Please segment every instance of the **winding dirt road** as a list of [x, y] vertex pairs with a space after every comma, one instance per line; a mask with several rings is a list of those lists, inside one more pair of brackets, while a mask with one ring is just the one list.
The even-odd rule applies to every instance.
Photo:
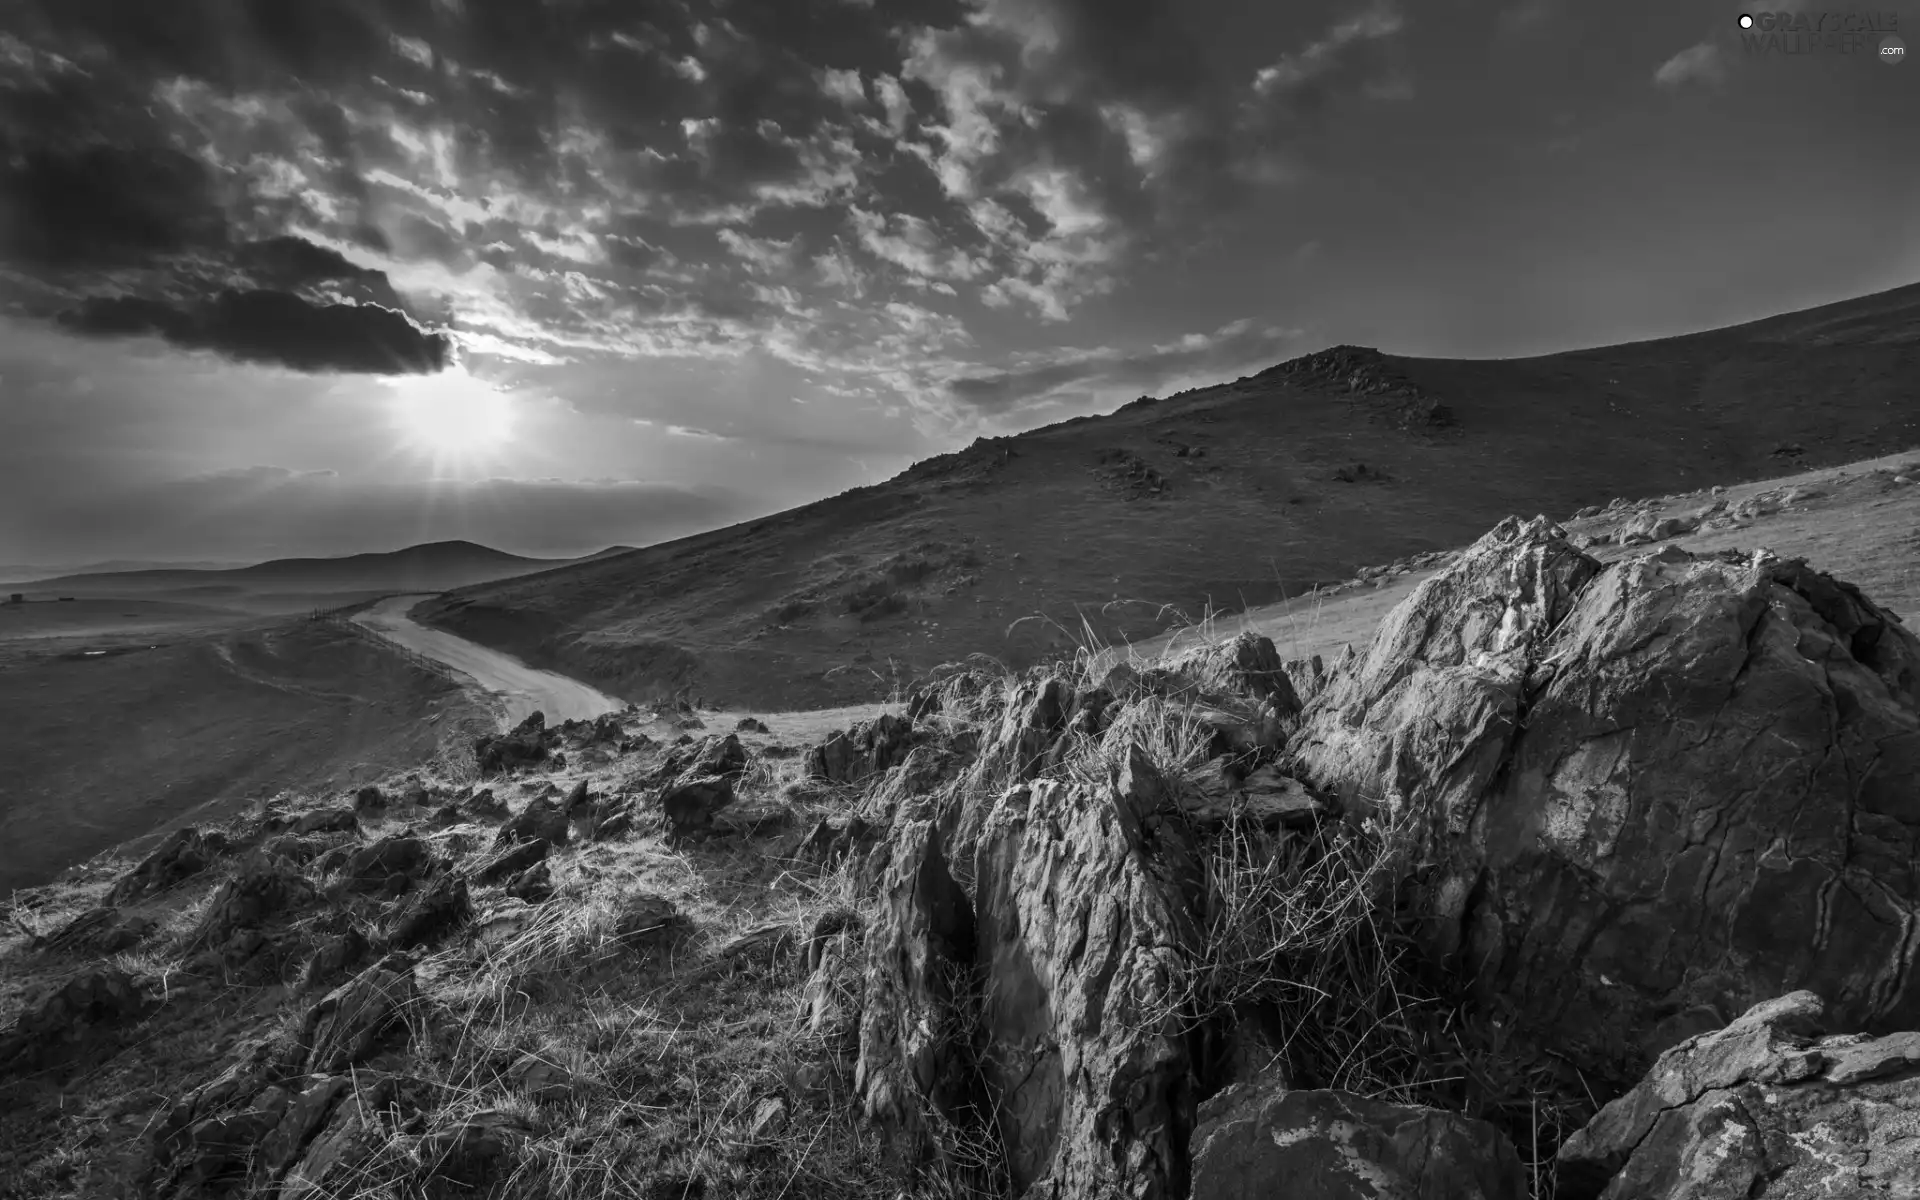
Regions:
[[383, 599], [351, 619], [355, 622], [407, 650], [430, 659], [471, 680], [503, 705], [508, 726], [536, 710], [543, 712], [551, 724], [576, 718], [587, 719], [624, 708], [625, 703], [571, 678], [531, 667], [515, 658], [443, 631], [418, 624], [405, 614], [425, 596], [405, 595]]

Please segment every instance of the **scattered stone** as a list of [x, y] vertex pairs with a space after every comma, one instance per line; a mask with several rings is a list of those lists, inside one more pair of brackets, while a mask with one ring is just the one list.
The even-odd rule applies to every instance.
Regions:
[[584, 778], [577, 781], [568, 792], [562, 806], [563, 811], [571, 818], [579, 811], [590, 805], [590, 790], [588, 781]]
[[763, 722], [755, 717], [747, 717], [740, 720], [736, 725], [736, 731], [768, 734], [772, 731]]
[[203, 871], [228, 849], [226, 837], [217, 831], [202, 832], [192, 826], [175, 831], [156, 849], [115, 883], [102, 902], [108, 907], [121, 907], [150, 894], [165, 890]]
[[621, 944], [634, 947], [660, 943], [674, 938], [687, 927], [686, 919], [669, 899], [647, 893], [634, 893], [623, 898], [621, 911], [616, 923], [615, 937]]
[[1192, 1140], [1193, 1196], [1223, 1200], [1277, 1195], [1276, 1184], [1283, 1180], [1286, 1200], [1467, 1200], [1523, 1200], [1529, 1194], [1521, 1162], [1506, 1136], [1484, 1121], [1421, 1106], [1395, 1104], [1331, 1090], [1288, 1090], [1282, 1081], [1268, 1075], [1254, 1082], [1234, 1084], [1202, 1105]]
[[788, 1105], [783, 1097], [773, 1096], [762, 1099], [756, 1107], [747, 1130], [747, 1140], [751, 1142], [768, 1142], [785, 1130], [788, 1120]]
[[[239, 873], [217, 889], [188, 940], [188, 945], [216, 950], [231, 945], [238, 934], [261, 928], [274, 919], [310, 905], [318, 896], [312, 884], [303, 876], [287, 870], [277, 861], [256, 856], [244, 863]], [[257, 940], [250, 948], [259, 949]]]
[[591, 839], [598, 842], [620, 840], [633, 830], [634, 818], [632, 811], [622, 810], [596, 823]]
[[354, 797], [354, 808], [356, 813], [376, 815], [384, 811], [387, 805], [386, 797], [376, 785], [366, 785], [357, 790]]

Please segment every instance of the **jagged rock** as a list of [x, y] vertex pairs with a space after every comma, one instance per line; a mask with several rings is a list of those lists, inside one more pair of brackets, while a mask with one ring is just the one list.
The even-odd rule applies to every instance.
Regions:
[[849, 729], [833, 733], [806, 753], [806, 772], [809, 777], [844, 784], [855, 783], [886, 770], [904, 758], [913, 745], [913, 727], [911, 721], [891, 713], [884, 713], [870, 722], [858, 722]]
[[387, 941], [395, 949], [410, 949], [437, 941], [472, 917], [473, 911], [466, 878], [449, 874], [441, 877], [429, 888], [414, 897], [395, 914]]
[[[1196, 1084], [1179, 1006], [1180, 951], [1196, 939], [1193, 848], [1162, 787], [1136, 755], [1117, 779], [1091, 788], [1047, 779], [1010, 790], [995, 801], [973, 849], [971, 898], [947, 865], [944, 839], [931, 821], [903, 821], [894, 834], [879, 916], [867, 932], [868, 973], [856, 1083], [868, 1113], [897, 1129], [923, 1154], [932, 1112], [963, 1122], [968, 1111], [996, 1113], [1015, 1193], [1060, 1198], [1087, 1196], [1170, 1197], [1187, 1194], [1185, 1147], [1194, 1116]], [[977, 1026], [985, 1052], [978, 1076], [970, 1078], [961, 1030]]]
[[856, 813], [821, 818], [792, 850], [789, 856], [830, 869], [848, 856], [863, 855], [871, 849], [881, 831]]
[[709, 827], [716, 837], [734, 836], [752, 838], [772, 835], [790, 827], [794, 818], [794, 810], [788, 805], [774, 800], [760, 800], [723, 806], [712, 813]]
[[788, 1119], [788, 1106], [784, 1097], [772, 1096], [760, 1101], [747, 1128], [746, 1137], [749, 1142], [769, 1142], [785, 1129]]
[[305, 907], [314, 901], [317, 894], [313, 886], [305, 877], [285, 869], [278, 861], [255, 857], [243, 864], [240, 873], [222, 884], [208, 904], [188, 941], [191, 946], [217, 948], [230, 944], [237, 934], [261, 928], [273, 919]]
[[428, 821], [430, 827], [445, 829], [465, 823], [467, 819], [457, 806], [447, 803], [435, 811]]
[[1198, 781], [1198, 790], [1179, 796], [1183, 810], [1198, 827], [1207, 828], [1241, 821], [1269, 828], [1310, 828], [1329, 811], [1304, 783], [1266, 765], [1239, 779], [1219, 769]]
[[561, 808], [571, 819], [579, 810], [586, 808], [591, 802], [590, 786], [587, 780], [583, 778], [575, 783], [568, 792]]
[[512, 845], [476, 869], [472, 877], [476, 883], [489, 884], [517, 875], [543, 860], [551, 851], [554, 844], [540, 837]]
[[354, 808], [357, 813], [376, 815], [384, 811], [388, 802], [382, 790], [373, 784], [358, 788], [354, 796]]
[[976, 761], [975, 772], [982, 778], [1023, 780], [1035, 778], [1046, 763], [1047, 754], [1073, 714], [1074, 688], [1062, 678], [1023, 681], [1007, 703], [996, 731], [991, 735]]
[[1200, 1106], [1200, 1125], [1193, 1135], [1193, 1196], [1207, 1200], [1251, 1200], [1282, 1194], [1292, 1200], [1522, 1200], [1528, 1192], [1520, 1160], [1507, 1137], [1486, 1122], [1421, 1106], [1394, 1104], [1333, 1090], [1288, 1090], [1277, 1079], [1233, 1085]]
[[539, 841], [556, 847], [566, 845], [569, 839], [569, 821], [564, 810], [547, 797], [538, 797], [530, 802], [498, 830], [495, 840], [496, 846], [505, 846], [516, 842]]
[[114, 908], [102, 907], [91, 909], [77, 917], [40, 943], [38, 948], [59, 953], [110, 954], [129, 949], [146, 939], [160, 924], [155, 918]]
[[[278, 1082], [294, 1072], [291, 1043], [278, 1038], [253, 1041], [242, 1046], [220, 1075], [173, 1103], [153, 1130], [141, 1195], [172, 1200], [205, 1195], [209, 1184], [238, 1182], [229, 1177], [244, 1172], [251, 1148], [233, 1146], [238, 1126], [222, 1125], [220, 1118], [233, 1113], [292, 1107], [284, 1088], [279, 1095], [270, 1095]], [[260, 1138], [268, 1138], [276, 1127], [255, 1125]]]
[[324, 986], [330, 986], [344, 974], [358, 966], [372, 950], [371, 942], [356, 928], [349, 929], [322, 942], [303, 969], [301, 987], [302, 991], [312, 991]]
[[1600, 568], [1549, 522], [1507, 520], [1390, 613], [1368, 653], [1313, 703], [1295, 736], [1294, 772], [1363, 808], [1374, 802], [1405, 820], [1429, 863], [1417, 899], [1431, 916], [1421, 935], [1430, 952], [1462, 965], [1485, 997], [1511, 1002], [1522, 1027], [1610, 1086], [1629, 1087], [1661, 1049], [1766, 997], [1818, 982], [1841, 1023], [1870, 1030], [1920, 1025], [1920, 990], [1905, 929], [1920, 898], [1911, 868], [1920, 822], [1912, 781], [1920, 775], [1920, 642], [1846, 583], [1766, 555], [1693, 556], [1674, 548]]
[[306, 1071], [331, 1075], [363, 1062], [392, 1030], [405, 1027], [401, 1019], [418, 998], [411, 959], [397, 953], [385, 956], [317, 1001], [304, 1017], [298, 1043], [304, 1053]]
[[227, 851], [227, 838], [218, 831], [202, 832], [192, 826], [175, 831], [157, 848], [116, 882], [103, 900], [105, 907], [121, 907], [145, 896], [171, 887], [204, 870]]
[[1560, 1148], [1557, 1195], [1565, 1200], [1691, 1200], [1695, 1197], [1920, 1195], [1920, 1150], [1913, 1141], [1914, 1113], [1920, 1106], [1920, 1033], [1908, 1032], [1877, 1038], [1852, 1035], [1821, 1037], [1826, 1008], [1818, 996], [1804, 990], [1755, 1006], [1723, 1029], [1697, 1035], [1663, 1053], [1643, 1081], [1607, 1106]]
[[503, 772], [537, 764], [547, 758], [550, 745], [559, 737], [558, 732], [546, 729], [544, 714], [536, 710], [505, 735], [485, 735], [474, 740], [473, 747], [478, 769], [484, 774]]
[[736, 725], [736, 730], [740, 732], [749, 732], [767, 734], [771, 732], [764, 722], [752, 717], [747, 717], [741, 719]]
[[495, 1111], [478, 1113], [449, 1128], [427, 1135], [420, 1143], [419, 1154], [430, 1178], [448, 1183], [465, 1190], [478, 1190], [494, 1180], [510, 1175], [513, 1161], [531, 1131], [522, 1119], [509, 1113]]
[[542, 903], [551, 898], [555, 891], [548, 866], [541, 861], [517, 873], [508, 883], [505, 890], [509, 896], [531, 904]]
[[1293, 686], [1302, 708], [1324, 689], [1328, 676], [1328, 672], [1321, 655], [1313, 655], [1305, 658], [1288, 660], [1281, 665]]
[[661, 794], [658, 802], [667, 822], [670, 832], [676, 836], [685, 836], [703, 831], [711, 826], [717, 813], [735, 800], [732, 777], [723, 775], [685, 777], [667, 787]]
[[325, 1127], [312, 1139], [297, 1165], [288, 1172], [280, 1192], [280, 1200], [328, 1200], [343, 1193], [361, 1167], [391, 1141], [397, 1133], [424, 1108], [430, 1091], [416, 1081], [395, 1075], [382, 1075], [369, 1079], [364, 1077], [336, 1103]]
[[1287, 720], [1299, 714], [1301, 702], [1274, 644], [1269, 638], [1249, 631], [1241, 633], [1230, 642], [1204, 645], [1173, 660], [1167, 667], [1191, 679], [1202, 693], [1238, 695], [1269, 703], [1280, 719]]
[[1667, 540], [1694, 532], [1701, 523], [1702, 518], [1673, 516], [1665, 517], [1650, 515], [1620, 532], [1619, 543], [1624, 546], [1644, 544]]
[[343, 867], [346, 876], [356, 886], [366, 888], [384, 887], [389, 878], [397, 874], [406, 879], [429, 872], [433, 864], [431, 849], [425, 841], [409, 832], [391, 835], [351, 853]]
[[260, 1144], [257, 1165], [270, 1180], [277, 1179], [301, 1156], [326, 1123], [338, 1102], [352, 1091], [352, 1077], [344, 1075], [321, 1075], [293, 1081], [289, 1088], [291, 1094], [279, 1122]]
[[411, 781], [402, 792], [399, 802], [410, 807], [423, 807], [431, 803], [431, 794], [425, 786], [417, 781]]
[[95, 1029], [120, 1025], [145, 1015], [153, 1004], [139, 981], [119, 967], [102, 964], [91, 966], [55, 984], [45, 986], [28, 1003], [11, 1025], [0, 1031], [0, 1076], [38, 1066], [86, 1038]]
[[329, 833], [355, 833], [359, 831], [359, 821], [353, 809], [337, 806], [309, 811], [299, 816], [294, 822], [289, 831], [300, 837]]

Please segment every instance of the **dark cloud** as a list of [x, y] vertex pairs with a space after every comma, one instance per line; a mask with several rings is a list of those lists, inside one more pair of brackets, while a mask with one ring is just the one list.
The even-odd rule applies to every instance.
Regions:
[[375, 305], [317, 305], [284, 291], [226, 291], [210, 300], [182, 307], [140, 297], [95, 297], [60, 315], [60, 323], [77, 334], [98, 337], [153, 335], [186, 349], [211, 350], [236, 361], [277, 365], [311, 373], [425, 374], [444, 370], [452, 360], [452, 344], [445, 334], [425, 333], [403, 313]]
[[228, 234], [226, 219], [214, 200], [204, 165], [173, 148], [93, 145], [71, 150], [37, 146], [14, 149], [0, 169], [0, 249], [9, 260], [58, 269], [146, 265], [161, 257], [224, 243]]
[[1259, 327], [1242, 320], [1208, 335], [1194, 335], [1169, 344], [1132, 352], [1109, 351], [1077, 352], [1068, 357], [1029, 362], [1009, 369], [954, 379], [946, 387], [956, 401], [982, 414], [998, 415], [1038, 399], [1056, 395], [1076, 384], [1082, 396], [1157, 388], [1170, 381], [1197, 374], [1217, 375], [1240, 368], [1271, 365], [1300, 348], [1301, 331]]

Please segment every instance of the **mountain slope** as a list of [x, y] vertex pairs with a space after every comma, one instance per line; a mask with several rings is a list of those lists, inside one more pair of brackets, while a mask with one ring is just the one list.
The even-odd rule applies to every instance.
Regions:
[[511, 554], [467, 541], [448, 541], [411, 546], [393, 551], [329, 558], [278, 559], [239, 568], [211, 570], [175, 568], [77, 573], [6, 586], [25, 592], [51, 592], [87, 597], [189, 593], [207, 596], [272, 596], [440, 590], [539, 571], [574, 562], [589, 561], [629, 549], [618, 546], [583, 559], [538, 559]]
[[1410, 359], [1341, 346], [1236, 381], [975, 445], [919, 464], [892, 480], [757, 521], [531, 577], [471, 586], [422, 606], [415, 616], [634, 700], [682, 689], [731, 704], [782, 708], [853, 702], [884, 693], [896, 678], [978, 650], [1018, 665], [1067, 646], [1083, 620], [1104, 640], [1152, 636], [1184, 616], [1269, 602], [1369, 564], [1461, 544], [1510, 513], [1562, 515], [1613, 498], [1679, 491], [1867, 457], [1920, 444], [1920, 286], [1720, 330], [1519, 360]]

